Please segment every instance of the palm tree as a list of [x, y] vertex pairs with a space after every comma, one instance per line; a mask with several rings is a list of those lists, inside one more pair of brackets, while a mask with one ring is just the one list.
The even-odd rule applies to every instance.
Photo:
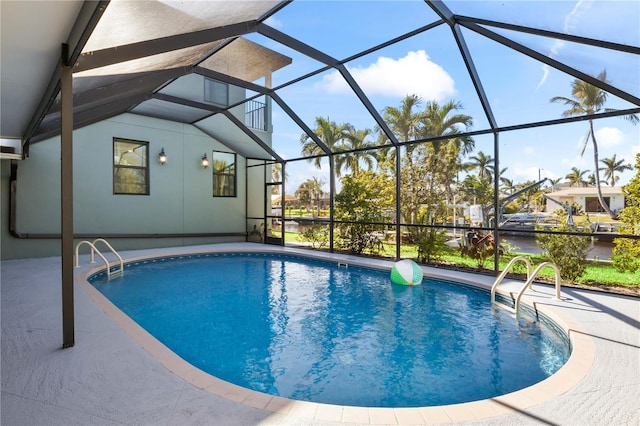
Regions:
[[[593, 115], [603, 110], [608, 111], [612, 110], [604, 107], [608, 93], [598, 87], [584, 81], [577, 79], [572, 82], [572, 98], [557, 96], [552, 98], [550, 102], [562, 102], [569, 108], [561, 114], [565, 117], [579, 115]], [[603, 209], [613, 218], [617, 217], [610, 209], [603, 197], [601, 187], [599, 172], [599, 167], [598, 148], [592, 119], [589, 119], [589, 128], [582, 151], [583, 155], [589, 140], [591, 140], [594, 152], [595, 177], [598, 199]], [[635, 114], [629, 114], [622, 117], [636, 125], [640, 119]], [[605, 69], [595, 78], [603, 82], [607, 82]]]
[[[468, 136], [462, 137], [454, 137], [461, 132], [460, 126], [464, 126], [465, 130], [471, 127], [473, 123], [472, 117], [464, 114], [453, 114], [451, 113], [462, 109], [462, 104], [452, 100], [441, 106], [436, 102], [432, 101], [427, 103], [425, 111], [421, 120], [420, 136], [425, 138], [445, 136], [452, 136], [452, 139], [456, 144], [462, 155], [467, 155], [474, 149], [475, 145], [473, 138]], [[434, 142], [434, 147], [437, 149], [438, 142]]]
[[[281, 177], [282, 171], [282, 163], [275, 162], [271, 165], [272, 169], [272, 178], [271, 182], [281, 182], [282, 176]], [[275, 195], [279, 194], [279, 190], [280, 186], [278, 185], [272, 185], [272, 194]], [[288, 179], [288, 172], [285, 171], [284, 179], [285, 183]]]
[[345, 139], [344, 143], [338, 147], [338, 151], [351, 151], [336, 157], [336, 170], [347, 169], [351, 170], [353, 175], [359, 175], [363, 164], [368, 171], [372, 169], [376, 160], [376, 153], [372, 150], [359, 150], [371, 146], [370, 142], [365, 139], [372, 133], [371, 129], [357, 130], [353, 126], [348, 125], [345, 132]]
[[485, 179], [490, 181], [492, 179], [492, 175], [494, 166], [494, 160], [492, 156], [479, 151], [476, 155], [469, 157], [469, 162], [464, 165], [468, 170], [474, 170], [478, 169], [478, 176], [481, 180]]
[[[462, 157], [470, 153], [475, 148], [475, 142], [471, 136], [457, 136], [462, 132], [463, 128], [466, 132], [473, 124], [472, 116], [456, 113], [463, 108], [461, 103], [452, 100], [442, 105], [438, 104], [435, 100], [427, 103], [421, 122], [420, 136], [426, 139], [447, 136], [451, 139], [433, 141], [432, 145], [435, 152], [441, 165], [449, 170], [449, 177], [445, 185], [450, 189], [461, 167]], [[444, 156], [441, 151], [445, 146]]]
[[561, 182], [562, 178], [558, 178], [554, 179], [548, 178], [549, 183], [551, 184], [551, 188], [552, 192], [555, 191], [555, 186]]
[[[319, 217], [320, 213], [320, 204], [319, 202], [320, 198], [326, 194], [322, 189], [325, 183], [322, 178], [314, 177], [308, 179], [301, 184], [295, 192], [295, 196], [303, 203], [307, 205], [307, 206], [310, 211], [314, 202], [317, 209], [317, 214]], [[314, 217], [316, 213], [314, 212]]]
[[[335, 151], [335, 147], [345, 138], [346, 134], [347, 124], [338, 125], [327, 117], [316, 117], [315, 121], [316, 127], [314, 133], [331, 151]], [[301, 152], [303, 156], [311, 157], [324, 155], [325, 153], [308, 134], [302, 134], [300, 140], [302, 147]], [[313, 161], [317, 168], [321, 168], [322, 157], [317, 157], [312, 159], [308, 159], [309, 162]]]
[[[423, 114], [414, 110], [422, 104], [422, 99], [418, 96], [414, 94], [405, 97], [401, 103], [399, 108], [388, 106], [383, 109], [382, 114], [383, 119], [396, 138], [401, 142], [409, 141], [418, 139], [420, 130], [420, 125]], [[394, 164], [394, 159], [398, 149], [382, 149], [381, 153], [385, 155], [392, 154], [386, 159]], [[383, 132], [379, 132], [379, 145], [387, 143], [387, 137]], [[406, 145], [406, 154], [411, 164], [410, 155], [416, 145]]]
[[625, 159], [617, 160], [615, 153], [612, 158], [603, 158], [600, 162], [606, 165], [598, 170], [604, 171], [604, 179], [609, 182], [610, 186], [615, 186], [616, 182], [620, 180], [619, 176], [615, 176], [615, 173], [621, 173], [627, 170], [633, 170], [633, 167], [629, 164], [624, 164]]
[[[463, 107], [459, 102], [451, 101], [441, 105], [434, 101], [429, 101], [421, 112], [422, 99], [416, 95], [409, 95], [404, 98], [399, 107], [387, 107], [382, 110], [383, 118], [396, 138], [401, 142], [413, 142], [424, 139], [443, 138], [429, 143], [413, 143], [403, 144], [404, 152], [402, 156], [401, 191], [402, 208], [407, 220], [414, 221], [421, 204], [430, 204], [436, 197], [435, 192], [444, 190], [448, 192], [447, 198], [451, 198], [452, 189], [460, 163], [460, 155], [473, 149], [473, 138], [458, 136], [472, 124], [471, 116], [455, 113]], [[380, 151], [391, 172], [395, 173], [396, 162], [398, 149], [382, 148]], [[382, 134], [377, 142], [386, 143], [386, 135]]]
[[382, 117], [390, 129], [400, 142], [405, 142], [417, 139], [420, 129], [420, 122], [423, 114], [414, 112], [414, 109], [418, 107], [422, 104], [422, 99], [415, 94], [406, 96], [401, 103], [400, 107], [398, 108], [388, 106], [383, 109]]
[[502, 183], [502, 188], [501, 188], [504, 193], [509, 195], [514, 193], [516, 190], [516, 186], [513, 182], [513, 181], [505, 177], [499, 177], [501, 185]]
[[[488, 180], [491, 184], [494, 181], [495, 167], [494, 165], [489, 165], [488, 167], [487, 165], [488, 173]], [[508, 167], [505, 167], [500, 170], [497, 177], [499, 177], [498, 178], [499, 183], [502, 179], [503, 174], [507, 171]]]
[[[347, 128], [351, 125], [345, 124], [338, 125], [327, 117], [316, 117], [315, 121], [316, 125], [316, 129], [314, 129], [314, 133], [325, 145], [330, 151], [335, 152], [339, 145], [346, 137]], [[321, 167], [322, 157], [325, 153], [308, 134], [302, 134], [300, 140], [302, 147], [302, 155], [308, 157], [317, 156], [314, 158], [309, 158], [308, 161], [314, 163], [319, 170]], [[336, 167], [335, 174], [340, 176], [340, 168]], [[333, 184], [330, 191], [335, 195], [335, 187]]]
[[580, 170], [576, 167], [572, 167], [571, 172], [564, 177], [569, 181], [569, 185], [572, 186], [582, 187], [587, 185], [587, 181], [585, 180], [584, 175], [590, 171], [586, 170]]

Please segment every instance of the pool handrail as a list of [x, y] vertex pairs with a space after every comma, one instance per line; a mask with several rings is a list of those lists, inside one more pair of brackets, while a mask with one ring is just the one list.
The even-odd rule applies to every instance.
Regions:
[[[113, 248], [109, 242], [102, 238], [98, 238], [93, 241], [93, 244], [94, 248], [97, 252], [97, 248], [95, 248], [96, 244], [96, 243], [100, 242], [104, 243], [117, 258], [118, 258], [120, 266], [120, 270], [119, 273], [122, 274], [124, 273], [124, 263], [122, 258], [117, 251]], [[91, 255], [93, 256], [93, 249]]]
[[527, 280], [525, 284], [523, 285], [516, 298], [515, 305], [515, 313], [517, 318], [519, 314], [519, 305], [522, 297], [527, 288], [531, 288], [533, 282], [542, 268], [549, 266], [553, 268], [555, 272], [555, 300], [561, 301], [561, 284], [560, 273], [559, 269], [557, 265], [551, 262], [544, 262], [538, 266]]
[[495, 281], [491, 288], [491, 303], [493, 304], [495, 301], [495, 297], [496, 289], [505, 277], [507, 273], [508, 273], [510, 269], [516, 262], [521, 261], [525, 263], [527, 270], [527, 281], [531, 275], [531, 264], [528, 258], [521, 256], [516, 256], [509, 262], [503, 271], [498, 277]]
[[87, 240], [83, 240], [76, 245], [75, 254], [75, 267], [78, 268], [79, 266], [79, 248], [84, 244], [88, 245], [91, 249], [90, 254], [90, 263], [95, 263], [94, 252], [97, 253], [104, 262], [106, 266], [106, 270], [108, 278], [111, 278], [111, 270], [110, 265], [108, 261], [104, 255], [96, 248], [95, 243], [99, 242], [103, 242], [115, 255], [118, 259], [120, 264], [120, 270], [113, 271], [115, 273], [124, 274], [124, 268], [123, 259], [107, 241], [101, 238], [97, 238], [93, 243]]

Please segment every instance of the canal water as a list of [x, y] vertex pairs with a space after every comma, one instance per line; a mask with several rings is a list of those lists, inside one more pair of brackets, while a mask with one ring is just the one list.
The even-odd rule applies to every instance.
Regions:
[[[507, 237], [501, 237], [501, 241], [503, 238], [509, 244], [511, 244], [513, 251], [530, 254], [542, 254], [542, 249], [536, 245], [535, 238], [525, 237], [517, 237], [509, 236]], [[608, 242], [600, 242], [596, 241], [591, 244], [587, 257], [588, 259], [607, 260], [611, 260], [612, 250], [615, 244]]]

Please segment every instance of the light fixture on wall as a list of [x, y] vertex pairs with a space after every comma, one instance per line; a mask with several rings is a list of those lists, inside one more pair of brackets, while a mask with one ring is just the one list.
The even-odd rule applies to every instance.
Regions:
[[206, 169], [209, 165], [209, 161], [207, 157], [206, 153], [205, 153], [202, 158], [201, 161], [202, 167]]
[[168, 160], [163, 147], [159, 155], [159, 161], [161, 165], [164, 165], [166, 162]]

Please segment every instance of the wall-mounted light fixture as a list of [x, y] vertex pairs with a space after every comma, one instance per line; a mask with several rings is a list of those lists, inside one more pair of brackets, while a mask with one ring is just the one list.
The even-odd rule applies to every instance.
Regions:
[[166, 162], [168, 160], [163, 147], [159, 155], [159, 161], [161, 165], [164, 165]]
[[202, 158], [201, 161], [202, 167], [206, 169], [209, 165], [209, 161], [207, 157], [206, 153], [205, 153]]

